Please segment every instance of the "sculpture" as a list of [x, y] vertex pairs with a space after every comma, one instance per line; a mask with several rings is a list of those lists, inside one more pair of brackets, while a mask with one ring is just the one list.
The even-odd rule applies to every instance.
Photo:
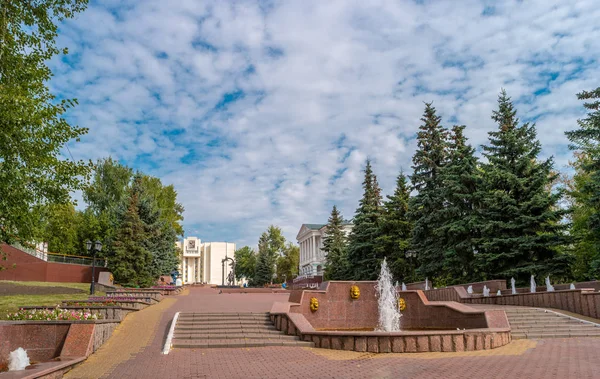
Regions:
[[406, 308], [406, 304], [405, 299], [401, 298], [399, 298], [398, 303], [398, 307], [400, 311], [404, 311]]
[[355, 300], [359, 298], [360, 296], [360, 290], [358, 286], [354, 285], [350, 287], [350, 297]]
[[312, 312], [316, 312], [318, 310], [319, 304], [318, 299], [314, 297], [313, 296], [310, 300], [310, 309]]

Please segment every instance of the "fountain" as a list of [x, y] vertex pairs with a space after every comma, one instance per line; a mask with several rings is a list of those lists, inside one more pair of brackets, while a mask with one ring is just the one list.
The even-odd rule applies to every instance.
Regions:
[[572, 283], [570, 285], [570, 289], [572, 290], [576, 289], [575, 285]]
[[530, 291], [531, 293], [535, 293], [536, 291], [536, 283], [534, 277], [534, 275], [531, 275], [530, 286]]
[[489, 297], [490, 295], [490, 289], [485, 285], [484, 284], [483, 291], [483, 296], [485, 297]]
[[551, 285], [549, 276], [547, 276], [545, 280], [546, 286], [546, 291], [551, 292], [555, 291], [554, 287]]
[[21, 347], [9, 353], [9, 366], [8, 364], [9, 371], [14, 371], [23, 370], [30, 365], [30, 361], [26, 351]]
[[385, 257], [381, 266], [380, 273], [376, 287], [378, 298], [379, 321], [377, 331], [389, 332], [400, 331], [400, 319], [401, 315], [397, 305], [398, 303], [397, 293], [392, 284], [392, 276], [387, 264]]
[[469, 294], [473, 294], [473, 289], [472, 285], [469, 285], [467, 289], [467, 293]]
[[425, 290], [429, 290], [429, 285], [428, 278], [426, 278], [425, 283]]
[[407, 288], [404, 282], [402, 284], [402, 291], [406, 291], [407, 289]]
[[514, 295], [518, 293], [517, 292], [515, 286], [515, 281], [514, 277], [512, 278], [511, 279], [511, 288], [512, 292], [510, 292]]

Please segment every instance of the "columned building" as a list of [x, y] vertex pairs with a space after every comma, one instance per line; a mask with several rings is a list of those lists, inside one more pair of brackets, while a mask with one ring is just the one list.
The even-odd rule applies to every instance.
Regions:
[[[303, 224], [296, 238], [300, 248], [299, 269], [299, 276], [323, 275], [323, 271], [326, 264], [326, 253], [322, 250], [323, 244], [323, 240], [326, 234], [326, 224]], [[351, 231], [353, 226], [351, 223], [345, 222], [343, 225], [343, 229], [347, 234]]]
[[223, 268], [223, 259], [228, 258], [234, 259], [234, 253], [236, 248], [235, 243], [221, 242], [206, 242], [202, 243], [200, 239], [196, 237], [188, 237], [181, 241], [176, 243], [182, 252], [179, 270], [184, 284], [202, 283], [220, 285], [223, 283], [227, 284], [227, 278], [232, 269], [231, 266], [231, 260], [226, 261]]

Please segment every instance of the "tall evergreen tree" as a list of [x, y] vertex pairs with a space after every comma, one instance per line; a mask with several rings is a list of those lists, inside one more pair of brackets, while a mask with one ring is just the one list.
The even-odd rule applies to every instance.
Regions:
[[114, 276], [116, 281], [122, 284], [138, 286], [148, 286], [152, 284], [156, 278], [153, 277], [151, 271], [152, 255], [146, 247], [146, 234], [144, 228], [144, 224], [141, 219], [139, 213], [139, 194], [132, 190], [127, 210], [123, 215], [120, 227], [117, 231], [112, 253], [108, 260], [110, 269]]
[[324, 280], [344, 280], [348, 270], [347, 247], [347, 240], [346, 235], [343, 229], [343, 217], [334, 204], [326, 228], [326, 233], [323, 239], [323, 245], [322, 249], [325, 253], [326, 257], [325, 276]]
[[413, 189], [417, 191], [417, 195], [411, 198], [409, 209], [409, 215], [414, 224], [412, 236], [412, 248], [416, 251], [419, 264], [419, 273], [424, 277], [433, 278], [443, 274], [444, 252], [437, 231], [440, 225], [440, 211], [445, 205], [442, 191], [443, 187], [443, 182], [440, 172], [447, 160], [447, 131], [441, 124], [441, 117], [437, 116], [435, 108], [430, 103], [426, 103], [421, 125], [417, 134], [417, 149], [413, 157], [413, 173], [411, 180]]
[[259, 237], [257, 261], [254, 279], [255, 281], [253, 284], [261, 286], [272, 282], [275, 271], [275, 266], [278, 256], [282, 256], [285, 246], [285, 239], [280, 228], [272, 225]]
[[437, 231], [444, 253], [444, 284], [453, 284], [464, 283], [474, 279], [474, 270], [473, 266], [475, 246], [475, 240], [477, 239], [478, 209], [477, 193], [480, 180], [478, 161], [474, 154], [474, 150], [467, 142], [463, 132], [466, 126], [454, 126], [450, 133], [447, 164], [441, 169], [440, 174], [443, 183], [442, 192], [445, 205], [440, 210], [440, 225]]
[[406, 257], [406, 254], [410, 247], [410, 243], [412, 230], [412, 224], [408, 218], [408, 206], [410, 195], [410, 190], [408, 186], [406, 176], [401, 172], [397, 178], [395, 191], [392, 196], [387, 195], [387, 200], [383, 206], [383, 212], [380, 227], [380, 234], [377, 240], [376, 248], [378, 256], [386, 257], [393, 275], [397, 280], [401, 280], [405, 282], [411, 282], [416, 281], [414, 263], [411, 257]]
[[383, 258], [376, 255], [376, 240], [379, 235], [379, 221], [382, 213], [381, 202], [381, 191], [378, 185], [376, 177], [373, 173], [369, 159], [366, 161], [365, 178], [363, 183], [364, 193], [355, 214], [353, 222], [354, 226], [348, 240], [348, 249], [349, 279], [360, 280], [372, 280], [376, 279], [379, 272], [380, 262]]
[[558, 254], [558, 248], [566, 242], [565, 225], [560, 223], [566, 211], [556, 205], [563, 194], [559, 191], [552, 192], [551, 185], [558, 176], [552, 172], [553, 162], [552, 158], [542, 161], [537, 160], [541, 147], [536, 137], [535, 125], [527, 123], [520, 125], [511, 100], [503, 89], [498, 100], [498, 110], [493, 112], [492, 118], [498, 125], [498, 129], [489, 133], [489, 145], [483, 146], [484, 155], [489, 162], [482, 166], [482, 178], [481, 195], [482, 205], [480, 222], [481, 234], [478, 244], [477, 264], [485, 279], [514, 277], [522, 284], [527, 283], [531, 274], [539, 277], [549, 274], [556, 276], [565, 276], [566, 265], [565, 256]]
[[599, 278], [600, 274], [600, 86], [592, 91], [584, 91], [576, 95], [579, 100], [589, 100], [583, 104], [588, 111], [587, 117], [578, 121], [579, 128], [565, 133], [571, 142], [570, 147], [578, 152], [577, 173], [575, 177], [575, 187], [572, 195], [575, 200], [573, 226], [572, 232], [577, 240], [575, 250], [584, 268], [579, 269], [581, 279]]

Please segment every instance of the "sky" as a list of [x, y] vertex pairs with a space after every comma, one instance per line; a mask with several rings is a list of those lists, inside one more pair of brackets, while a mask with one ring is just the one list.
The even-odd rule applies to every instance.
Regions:
[[69, 111], [68, 120], [90, 130], [79, 142], [68, 143], [74, 159], [95, 159], [110, 156], [129, 166], [160, 178], [166, 184], [173, 184], [185, 209], [184, 234], [208, 241], [228, 241], [255, 246], [261, 233], [271, 224], [281, 227], [287, 239], [293, 243], [302, 223], [326, 223], [332, 206], [337, 204], [345, 218], [352, 218], [362, 193], [364, 161], [369, 158], [385, 195], [393, 192], [395, 179], [401, 170], [410, 175], [416, 135], [425, 102], [432, 102], [446, 127], [464, 123], [471, 143], [478, 147], [487, 141], [487, 132], [496, 128], [490, 117], [502, 87], [514, 100], [521, 121], [536, 122], [543, 157], [554, 156], [556, 169], [566, 170], [571, 155], [563, 131], [574, 129], [585, 112], [575, 93], [600, 87], [600, 8], [595, 0], [565, 1], [541, 0], [516, 1], [312, 0], [259, 1], [143, 0], [90, 0], [88, 10], [61, 24], [58, 45], [69, 49], [69, 54], [50, 62], [55, 75], [50, 84], [57, 96], [78, 98], [79, 106]]

